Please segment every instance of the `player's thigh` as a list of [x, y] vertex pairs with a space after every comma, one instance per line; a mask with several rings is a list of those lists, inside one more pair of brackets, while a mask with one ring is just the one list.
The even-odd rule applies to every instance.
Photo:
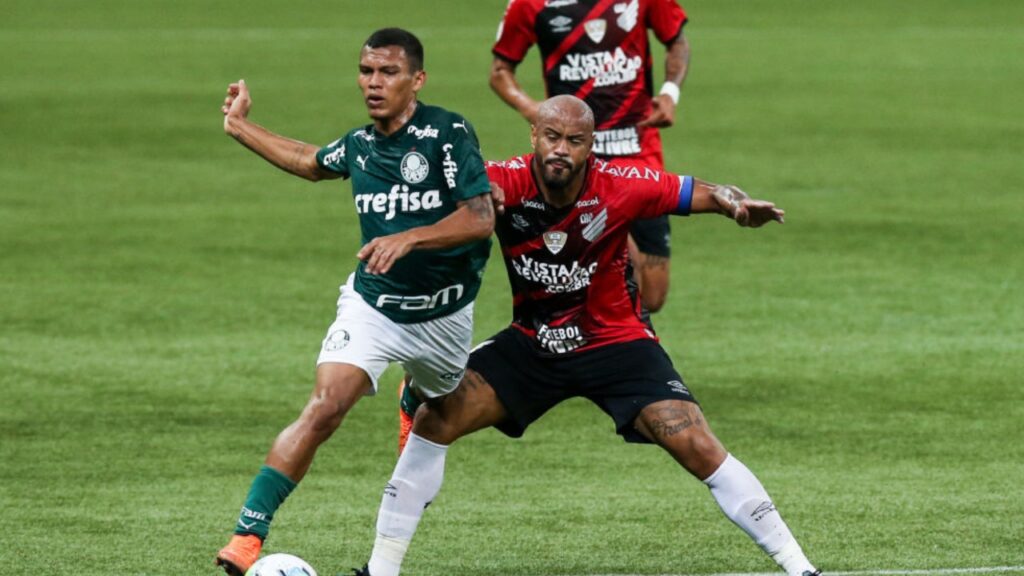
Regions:
[[507, 412], [495, 393], [493, 387], [478, 373], [468, 368], [457, 388], [448, 394], [430, 399], [418, 410], [414, 420], [413, 432], [422, 437], [441, 444], [450, 444], [461, 437], [481, 429], [497, 425], [507, 419]]
[[724, 460], [727, 454], [723, 446], [713, 433], [699, 405], [691, 401], [666, 399], [650, 404], [643, 408], [636, 419], [635, 426], [638, 432], [670, 453], [674, 459], [697, 477], [702, 479], [711, 475]]
[[405, 337], [417, 350], [414, 356], [402, 361], [403, 368], [412, 378], [412, 386], [421, 398], [428, 399], [445, 395], [455, 390], [463, 376], [470, 352], [473, 327], [473, 305], [469, 304], [463, 308], [446, 316], [425, 322], [404, 326]]
[[323, 341], [317, 362], [319, 374], [323, 370], [327, 382], [350, 382], [345, 376], [351, 369], [323, 367], [330, 365], [345, 365], [356, 368], [364, 373], [369, 382], [369, 387], [363, 392], [367, 395], [375, 394], [379, 379], [390, 363], [414, 357], [417, 350], [406, 335], [404, 325], [397, 324], [368, 305], [352, 287], [350, 282], [343, 286], [338, 301], [337, 316], [329, 328]]

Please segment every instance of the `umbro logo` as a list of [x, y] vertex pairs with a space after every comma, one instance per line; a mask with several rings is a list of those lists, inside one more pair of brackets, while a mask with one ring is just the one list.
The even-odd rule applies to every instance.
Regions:
[[750, 515], [750, 517], [754, 519], [755, 522], [760, 520], [769, 514], [776, 511], [776, 508], [771, 501], [764, 501], [754, 509]]

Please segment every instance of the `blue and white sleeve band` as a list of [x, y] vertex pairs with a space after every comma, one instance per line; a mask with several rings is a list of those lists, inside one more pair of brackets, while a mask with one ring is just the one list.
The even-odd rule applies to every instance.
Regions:
[[690, 214], [693, 193], [694, 181], [693, 176], [680, 176], [680, 186], [678, 203], [672, 214], [687, 216]]

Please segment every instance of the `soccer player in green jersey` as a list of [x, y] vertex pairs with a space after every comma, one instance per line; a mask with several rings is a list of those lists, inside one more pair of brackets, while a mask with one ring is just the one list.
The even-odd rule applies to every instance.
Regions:
[[495, 220], [488, 180], [472, 125], [457, 114], [418, 102], [417, 94], [426, 81], [422, 46], [414, 34], [393, 27], [372, 33], [360, 52], [358, 81], [372, 124], [355, 129], [323, 148], [275, 134], [247, 120], [252, 101], [244, 80], [230, 85], [222, 108], [225, 132], [279, 169], [312, 181], [349, 178], [363, 236], [357, 269], [340, 288], [337, 317], [328, 330], [318, 359], [314, 391], [298, 418], [278, 435], [251, 486], [229, 544], [219, 552], [215, 562], [232, 575], [243, 575], [257, 559], [274, 513], [308, 470], [318, 447], [332, 435], [353, 405], [363, 396], [375, 394], [379, 377], [390, 362], [399, 362], [413, 378], [420, 394], [430, 399], [451, 392], [461, 379], [469, 351], [472, 332], [472, 304], [479, 288]]

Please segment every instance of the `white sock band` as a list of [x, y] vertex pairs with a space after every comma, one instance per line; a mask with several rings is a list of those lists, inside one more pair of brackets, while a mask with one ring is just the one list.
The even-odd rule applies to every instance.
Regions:
[[813, 567], [806, 558], [760, 482], [748, 468], [730, 454], [717, 470], [704, 481], [725, 515], [745, 532], [791, 576], [800, 576], [804, 570], [814, 571]]
[[447, 447], [431, 442], [411, 433], [390, 480], [385, 488], [377, 521], [377, 537], [369, 563], [369, 570], [372, 576], [397, 576], [403, 559], [425, 508], [436, 496], [442, 485]]

